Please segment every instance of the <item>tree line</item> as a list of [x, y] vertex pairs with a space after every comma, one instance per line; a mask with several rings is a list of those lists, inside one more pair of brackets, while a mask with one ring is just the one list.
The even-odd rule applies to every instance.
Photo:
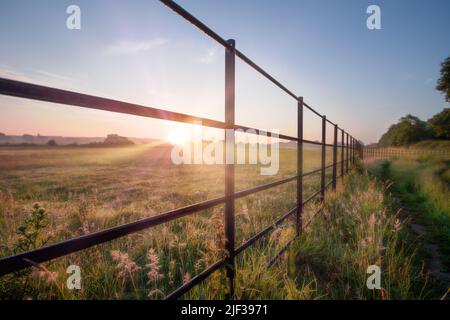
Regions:
[[[425, 140], [434, 140], [439, 139], [446, 140], [450, 139], [450, 108], [445, 108], [426, 121], [424, 121], [415, 116], [409, 114], [404, 117], [400, 118], [396, 124], [391, 125], [387, 132], [383, 134], [378, 143], [380, 147], [401, 146], [410, 144]], [[443, 61], [440, 71], [441, 76], [437, 83], [436, 89], [442, 92], [446, 101], [450, 103], [450, 56]]]

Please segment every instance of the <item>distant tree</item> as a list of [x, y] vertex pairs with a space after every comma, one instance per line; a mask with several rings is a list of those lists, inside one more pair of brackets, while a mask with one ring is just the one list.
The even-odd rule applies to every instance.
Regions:
[[48, 141], [47, 144], [49, 146], [57, 146], [57, 144], [55, 140], [53, 139], [52, 139]]
[[447, 57], [441, 65], [441, 69], [440, 70], [441, 76], [437, 83], [436, 89], [442, 92], [444, 94], [446, 102], [450, 102], [450, 57]]
[[427, 123], [412, 115], [407, 115], [407, 116], [400, 118], [399, 122], [391, 126], [385, 134], [381, 137], [379, 141], [379, 145], [383, 147], [394, 146], [400, 146], [410, 144], [433, 137], [427, 124]]
[[5, 137], [7, 135], [1, 132], [0, 133], [0, 137]]
[[131, 141], [125, 137], [120, 136], [116, 134], [108, 134], [106, 139], [105, 140], [102, 144], [102, 145], [107, 146], [121, 146], [134, 145], [134, 142]]
[[23, 134], [23, 136], [22, 137], [24, 142], [33, 142], [34, 140], [34, 139], [33, 135], [27, 134]]
[[444, 108], [444, 110], [439, 113], [435, 115], [430, 119], [429, 118], [428, 123], [435, 137], [439, 139], [450, 139], [450, 108]]

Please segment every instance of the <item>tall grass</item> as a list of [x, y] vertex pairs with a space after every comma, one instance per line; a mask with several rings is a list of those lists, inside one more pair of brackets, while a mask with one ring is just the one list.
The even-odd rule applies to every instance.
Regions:
[[[426, 276], [414, 262], [415, 242], [409, 241], [400, 221], [386, 206], [383, 189], [366, 175], [352, 174], [338, 194], [328, 194], [323, 214], [314, 215], [318, 208], [313, 202], [304, 212], [304, 225], [311, 221], [289, 251], [271, 268], [266, 267], [269, 259], [295, 235], [294, 219], [288, 220], [263, 239], [237, 257], [236, 297], [240, 299], [387, 299], [422, 298], [426, 296]], [[22, 153], [4, 163], [10, 169], [1, 171], [0, 227], [2, 242], [0, 256], [6, 256], [21, 251], [20, 245], [30, 230], [35, 234], [27, 249], [89, 233], [154, 214], [169, 209], [213, 197], [222, 192], [223, 168], [211, 166], [172, 167], [166, 160], [165, 150], [140, 147], [115, 151], [103, 159], [97, 159], [98, 153], [89, 157], [82, 151], [72, 155], [72, 162], [64, 156], [30, 157]], [[0, 278], [0, 297], [12, 299], [160, 299], [225, 255], [224, 247], [223, 206], [218, 206], [189, 216], [76, 253]], [[237, 200], [236, 207], [237, 245], [241, 243], [272, 222], [279, 216], [295, 206], [296, 181]], [[186, 294], [185, 298], [202, 299], [223, 299], [227, 290], [224, 270], [220, 270]], [[258, 168], [251, 167], [237, 171], [237, 185], [240, 189], [266, 182], [258, 173]], [[382, 269], [383, 290], [373, 292], [365, 287], [366, 267], [377, 263]], [[281, 155], [282, 169], [275, 179], [295, 174], [295, 150], [284, 150]], [[73, 264], [80, 266], [82, 274], [82, 290], [67, 290], [67, 267]], [[306, 172], [319, 164], [320, 152], [309, 150]], [[318, 188], [318, 176], [304, 180], [307, 195]], [[38, 228], [30, 217], [34, 216], [41, 222]], [[155, 160], [155, 151], [162, 153], [161, 160]], [[181, 184], [175, 191], [172, 183], [177, 181]]]
[[436, 241], [439, 245], [443, 261], [449, 271], [450, 269], [450, 182], [448, 177], [450, 170], [450, 161], [433, 157], [421, 157], [414, 161], [407, 161], [403, 159], [391, 162], [381, 162], [371, 167], [371, 172], [385, 180], [390, 179], [393, 183], [392, 190], [416, 217], [417, 221], [427, 226], [431, 235], [431, 240]]
[[[304, 284], [315, 283], [315, 296], [330, 299], [420, 299], [427, 296], [427, 277], [420, 265], [415, 262], [416, 247], [417, 243], [409, 235], [397, 213], [389, 208], [389, 200], [385, 198], [384, 187], [364, 174], [351, 173], [342, 192], [333, 194], [328, 197], [323, 213], [316, 217], [292, 249], [295, 254], [295, 270], [297, 283]], [[377, 265], [382, 269], [381, 290], [368, 290], [366, 284], [367, 277], [366, 270], [369, 265]]]

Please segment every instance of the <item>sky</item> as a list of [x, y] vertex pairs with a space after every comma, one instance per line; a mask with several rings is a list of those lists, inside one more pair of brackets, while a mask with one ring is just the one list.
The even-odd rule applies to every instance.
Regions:
[[[179, 0], [178, 3], [226, 39], [234, 38], [238, 48], [311, 106], [354, 136], [368, 143], [377, 141], [382, 133], [401, 116], [412, 114], [425, 120], [449, 105], [435, 88], [441, 62], [450, 54], [450, 1], [442, 0], [419, 1], [409, 0], [382, 1], [268, 0]], [[157, 0], [89, 0], [53, 1], [1, 0], [0, 8], [0, 77], [35, 83], [220, 120], [224, 119], [224, 49]], [[164, 138], [184, 126], [164, 121], [15, 98], [0, 96], [0, 131], [9, 134], [30, 134], [76, 136], [104, 136], [110, 132], [132, 137]], [[236, 123], [296, 135], [297, 102], [237, 58], [236, 65]], [[305, 139], [320, 139], [320, 119], [305, 110]], [[69, 30], [66, 26], [66, 8], [74, 3], [81, 8], [81, 30]], [[369, 30], [366, 25], [368, 5], [378, 5], [381, 10], [381, 30]], [[331, 141], [331, 126], [327, 126], [327, 139]]]

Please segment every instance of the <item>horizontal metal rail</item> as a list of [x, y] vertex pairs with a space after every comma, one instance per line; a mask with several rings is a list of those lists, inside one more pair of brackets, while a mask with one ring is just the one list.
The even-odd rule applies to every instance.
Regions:
[[[220, 44], [225, 47], [229, 46], [226, 40], [221, 37], [211, 29], [199, 20], [192, 15], [186, 10], [173, 1], [171, 0], [159, 0], [164, 4], [177, 13]], [[262, 68], [254, 62], [243, 53], [236, 49], [235, 52], [236, 56], [249, 65], [254, 69], [292, 97], [297, 100], [297, 96], [278, 81]]]
[[307, 172], [302, 175], [302, 177], [304, 177], [318, 173], [320, 173], [322, 170], [322, 168], [318, 168], [320, 169], [317, 169]]
[[332, 125], [337, 125], [335, 123], [328, 119], [326, 119], [326, 123], [327, 122]]
[[[5, 274], [33, 266], [24, 259], [27, 259], [39, 263], [47, 261], [97, 245], [111, 240], [174, 220], [199, 211], [205, 210], [225, 202], [225, 197], [220, 197], [173, 210], [154, 216], [142, 219], [129, 223], [97, 232], [64, 241], [33, 250], [0, 259], [0, 276]], [[297, 175], [285, 179], [279, 180], [235, 193], [235, 198], [238, 198], [271, 188], [297, 179]]]
[[323, 207], [320, 207], [322, 208], [318, 208], [320, 209], [314, 213], [313, 216], [311, 216], [309, 220], [305, 223], [304, 227], [306, 228], [308, 225], [309, 227], [309, 225], [318, 214], [323, 211]]
[[206, 279], [213, 273], [225, 264], [226, 260], [227, 259], [223, 258], [218, 261], [212, 265], [208, 267], [200, 273], [194, 277], [186, 283], [181, 286], [173, 291], [165, 297], [165, 300], [174, 300], [179, 298], [184, 294], [194, 287], [196, 285]]
[[[186, 10], [173, 1], [171, 0], [159, 0], [164, 4], [202, 31], [207, 35], [223, 46], [228, 47], [229, 46], [226, 40], [221, 37], [211, 29], [199, 20], [192, 15]], [[293, 98], [298, 101], [299, 96], [295, 94], [285, 86], [282, 84], [243, 53], [235, 48], [235, 55], [240, 58], [244, 62], [266, 78], [282, 90]], [[303, 105], [319, 117], [323, 116], [317, 111], [309, 105], [303, 101]], [[333, 122], [329, 121], [329, 123], [334, 124]]]
[[[221, 121], [195, 116], [137, 104], [96, 96], [29, 83], [10, 79], [0, 78], [0, 94], [10, 96], [30, 99], [64, 105], [69, 105], [92, 109], [119, 113], [131, 115], [170, 121], [194, 124], [219, 129], [226, 129], [225, 123]], [[291, 136], [259, 129], [237, 124], [233, 126], [235, 130], [242, 130], [249, 134], [254, 133], [258, 135], [275, 136], [281, 139], [293, 141], [298, 141], [298, 138]], [[323, 145], [320, 142], [303, 139], [304, 143]], [[333, 146], [328, 143], [327, 146]]]
[[283, 184], [290, 182], [297, 179], [299, 177], [296, 175], [290, 177], [265, 184], [255, 187], [237, 192], [234, 194], [235, 198], [239, 198], [242, 197], [258, 192]]
[[[216, 206], [225, 202], [225, 197], [220, 197], [184, 207], [150, 217], [141, 219], [133, 222], [68, 240], [8, 257], [0, 259], [0, 275], [20, 270], [31, 266], [27, 259], [39, 263], [47, 261], [97, 245], [114, 239], [158, 225], [200, 211]], [[297, 179], [297, 175], [286, 178], [241, 191], [235, 193], [235, 198], [239, 198], [277, 186]], [[303, 206], [321, 193], [319, 189], [303, 202]], [[304, 174], [304, 176], [321, 171], [321, 168]], [[330, 182], [327, 187], [332, 183]]]
[[[311, 175], [318, 173], [321, 173], [322, 169], [323, 168], [319, 168], [305, 173], [301, 176], [303, 177]], [[325, 169], [329, 169], [329, 168], [333, 167], [333, 164], [330, 165], [326, 166], [325, 165]], [[335, 164], [339, 164], [342, 162], [340, 161]]]
[[97, 232], [53, 244], [36, 249], [0, 259], [0, 276], [5, 274], [23, 269], [32, 266], [25, 259], [31, 260], [37, 263], [48, 261], [63, 256], [106, 242], [164, 223], [183, 217], [192, 213], [204, 210], [215, 206], [225, 202], [225, 197], [220, 197], [191, 205], [139, 220]]
[[[204, 280], [221, 267], [225, 264], [226, 260], [227, 259], [223, 258], [218, 261], [204, 270], [189, 281], [178, 288], [165, 297], [165, 300], [172, 300], [177, 299], [196, 285]], [[268, 233], [275, 228], [285, 220], [296, 212], [297, 207], [295, 207], [274, 221], [274, 223], [268, 226], [247, 240], [240, 246], [234, 251], [237, 256], [239, 254], [262, 238]]]
[[293, 141], [298, 141], [298, 138], [283, 134], [278, 133], [274, 133], [269, 131], [262, 130], [246, 126], [240, 125], [236, 125], [234, 126], [235, 130], [243, 130], [247, 133], [254, 133], [258, 135], [273, 136], [275, 136], [281, 139]]
[[295, 237], [291, 239], [270, 259], [267, 265], [268, 268], [270, 268], [280, 257], [289, 247], [293, 242], [294, 240], [295, 242], [296, 237]]
[[[297, 175], [285, 178], [237, 192], [234, 191], [234, 168], [228, 168], [226, 196], [208, 200], [128, 223], [33, 250], [0, 259], [0, 276], [57, 258], [149, 228], [219, 205], [225, 204], [227, 218], [232, 218], [225, 225], [227, 241], [232, 242], [227, 255], [169, 294], [166, 299], [178, 298], [221, 267], [226, 265], [228, 277], [230, 281], [230, 292], [234, 287], [234, 255], [240, 253], [260, 239], [294, 213], [300, 218], [303, 207], [314, 199], [333, 183], [333, 180], [326, 184], [324, 177], [325, 170], [342, 163], [341, 177], [344, 175], [344, 162], [348, 173], [348, 166], [354, 163], [355, 150], [363, 152], [356, 140], [346, 132], [347, 142], [344, 141], [344, 131], [303, 101], [303, 97], [299, 97], [236, 48], [234, 40], [225, 40], [172, 0], [159, 0], [223, 46], [226, 50], [226, 83], [225, 87], [226, 105], [226, 118], [225, 122], [116, 100], [9, 79], [0, 78], [0, 95], [4, 95], [54, 103], [157, 119], [205, 126], [210, 128], [240, 130], [259, 135], [266, 135], [297, 142], [297, 150], [302, 150], [304, 143], [322, 146], [322, 168], [305, 173], [302, 172], [302, 160], [297, 162], [298, 170]], [[322, 118], [322, 142], [303, 139], [303, 126], [296, 137], [235, 124], [234, 119], [234, 60], [236, 56], [296, 100], [301, 111], [305, 107]], [[234, 200], [258, 192], [297, 180], [297, 189], [301, 189], [302, 178], [318, 172], [322, 173], [321, 189], [303, 200], [303, 193], [297, 190], [297, 206], [276, 219], [274, 223], [260, 231], [235, 249], [234, 244]], [[325, 166], [325, 146], [332, 147], [336, 150], [337, 144], [336, 137], [333, 144], [326, 143], [325, 130], [327, 122], [335, 126], [335, 131], [342, 130], [341, 153], [341, 161], [337, 163], [335, 154], [332, 165]], [[283, 253], [295, 238], [284, 245], [271, 261], [273, 261]], [[296, 120], [303, 123], [303, 115]], [[344, 145], [347, 153], [344, 161]], [[337, 178], [334, 170], [333, 179]]]
[[224, 122], [189, 115], [141, 105], [114, 100], [106, 98], [59, 89], [8, 79], [0, 78], [0, 94], [5, 95], [42, 101], [60, 104], [69, 105], [87, 108], [120, 113], [132, 115], [171, 121], [195, 124], [201, 123], [204, 126], [216, 128], [225, 129], [226, 127]]
[[274, 229], [286, 219], [295, 213], [297, 209], [297, 207], [295, 207], [274, 221], [274, 223], [268, 226], [247, 240], [236, 249], [236, 254], [238, 254], [253, 244], [258, 240], [260, 239], [269, 232]]
[[304, 206], [314, 199], [316, 197], [321, 193], [321, 190], [319, 190], [315, 192], [311, 195], [305, 200], [303, 202], [303, 206]]
[[305, 139], [301, 140], [304, 142], [302, 143], [315, 144], [313, 145], [318, 145], [322, 146], [322, 142], [309, 140]]
[[334, 144], [331, 144], [327, 143], [323, 144], [323, 143], [319, 141], [315, 141], [304, 139], [302, 140], [304, 143], [317, 145], [321, 146], [324, 145], [328, 147], [334, 147]]

